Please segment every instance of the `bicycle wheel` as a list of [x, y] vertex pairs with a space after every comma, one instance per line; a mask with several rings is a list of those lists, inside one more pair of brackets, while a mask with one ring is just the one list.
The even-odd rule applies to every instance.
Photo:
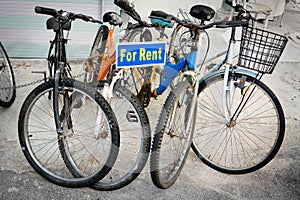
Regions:
[[194, 121], [190, 122], [190, 127], [187, 127], [187, 121], [190, 113], [196, 113], [196, 110], [191, 110], [192, 90], [188, 82], [184, 81], [179, 83], [170, 93], [164, 105], [159, 118], [154, 137], [152, 147], [150, 159], [150, 163], [151, 177], [154, 184], [159, 188], [163, 189], [168, 188], [173, 184], [174, 184], [180, 174], [188, 154], [192, 140]]
[[178, 25], [172, 32], [171, 36], [170, 43], [168, 51], [168, 56], [173, 59], [170, 61], [176, 63], [180, 58], [184, 57], [190, 53], [193, 40], [193, 37], [189, 29], [182, 26], [183, 25]]
[[209, 77], [200, 83], [198, 98], [197, 103], [198, 110], [192, 147], [197, 156], [206, 164], [214, 169], [224, 173], [233, 174], [243, 174], [255, 171], [261, 168], [271, 161], [278, 151], [284, 138], [285, 124], [284, 114], [281, 106], [278, 100], [272, 91], [264, 84], [260, 81], [248, 75], [237, 73], [232, 73], [229, 77], [230, 89], [227, 101], [227, 111], [232, 120], [226, 123], [222, 106], [222, 93], [224, 73], [220, 73]]
[[[103, 97], [87, 86], [79, 82], [69, 79], [65, 79], [61, 84], [61, 92], [58, 97], [61, 122], [63, 129], [63, 134], [58, 134], [56, 130], [53, 113], [53, 103], [52, 98], [54, 82], [53, 79], [40, 85], [30, 93], [23, 104], [20, 112], [18, 126], [19, 138], [22, 150], [27, 160], [36, 172], [53, 183], [67, 187], [81, 187], [90, 186], [100, 180], [107, 174], [114, 164], [118, 155], [119, 143], [119, 131], [116, 119], [109, 105]], [[75, 176], [72, 171], [73, 165], [81, 169], [82, 174]], [[67, 158], [70, 162], [64, 162]]]
[[107, 46], [108, 41], [109, 29], [107, 26], [103, 25], [101, 26], [100, 26], [94, 39], [90, 54], [86, 61], [86, 66], [85, 71], [87, 72], [84, 77], [84, 82], [93, 82], [104, 78], [107, 74], [110, 66], [105, 63], [110, 62], [108, 58], [108, 48], [107, 50], [108, 44]]
[[[149, 154], [151, 142], [151, 133], [149, 121], [146, 112], [137, 97], [130, 92], [129, 90], [117, 83], [114, 88], [113, 95], [108, 101], [117, 119], [120, 132], [120, 146], [118, 158], [108, 175], [99, 182], [91, 186], [95, 189], [100, 190], [115, 190], [124, 187], [134, 181], [142, 171], [147, 161]], [[74, 166], [73, 170], [76, 174], [81, 174], [81, 170]], [[69, 163], [69, 160], [65, 161]]]
[[0, 92], [0, 106], [7, 107], [11, 106], [15, 100], [16, 94], [15, 83], [15, 79], [11, 64], [8, 56], [3, 46], [0, 41], [0, 87], [1, 85]]
[[[103, 54], [105, 51], [106, 45], [106, 41], [108, 37], [108, 34], [109, 30], [107, 26], [103, 25], [101, 26], [100, 26], [98, 30], [95, 38], [93, 44], [91, 51], [90, 56], [97, 54]], [[101, 63], [100, 61], [99, 63]]]

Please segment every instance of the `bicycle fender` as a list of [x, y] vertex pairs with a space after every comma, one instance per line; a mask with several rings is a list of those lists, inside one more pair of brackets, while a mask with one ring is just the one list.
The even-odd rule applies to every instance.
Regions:
[[[236, 73], [244, 74], [254, 77], [258, 76], [257, 75], [257, 73], [246, 69], [240, 68], [236, 68], [232, 70], [231, 71], [231, 72]], [[208, 73], [201, 78], [199, 82], [200, 83], [213, 76], [218, 75], [216, 74], [221, 74], [225, 72], [225, 69], [222, 69], [218, 70]]]

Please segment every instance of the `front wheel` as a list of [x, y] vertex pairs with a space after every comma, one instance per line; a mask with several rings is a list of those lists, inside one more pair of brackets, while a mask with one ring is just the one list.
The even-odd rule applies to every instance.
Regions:
[[3, 46], [0, 41], [0, 106], [7, 107], [11, 106], [13, 103], [15, 99], [16, 95], [15, 83], [15, 79], [11, 64], [8, 56]]
[[196, 110], [191, 110], [191, 103], [193, 95], [193, 90], [189, 82], [185, 81], [177, 84], [168, 97], [161, 112], [155, 132], [152, 147], [150, 162], [151, 177], [153, 182], [158, 188], [165, 189], [174, 184], [180, 174], [187, 157], [192, 140], [194, 121], [191, 122], [189, 127], [187, 127], [187, 122], [189, 117], [195, 117]]
[[[20, 145], [27, 160], [37, 173], [53, 183], [67, 187], [83, 187], [90, 186], [106, 176], [114, 164], [118, 155], [119, 143], [119, 130], [115, 116], [109, 105], [102, 96], [86, 85], [76, 81], [65, 79], [59, 86], [58, 104], [60, 113], [59, 117], [63, 131], [62, 133], [57, 133], [54, 119], [53, 108], [53, 95], [54, 79], [42, 84], [35, 88], [28, 96], [22, 106], [19, 116], [18, 128]], [[79, 174], [74, 173], [74, 165], [83, 173]]]
[[261, 168], [271, 161], [278, 151], [283, 141], [285, 129], [285, 122], [283, 110], [278, 100], [273, 92], [262, 82], [248, 75], [233, 72], [229, 77], [226, 102], [226, 115], [230, 116], [230, 120], [226, 120], [222, 103], [222, 93], [224, 73], [219, 73], [200, 81], [197, 105], [198, 110], [192, 147], [197, 156], [206, 164], [214, 169], [224, 173], [233, 174], [243, 174], [255, 171]]

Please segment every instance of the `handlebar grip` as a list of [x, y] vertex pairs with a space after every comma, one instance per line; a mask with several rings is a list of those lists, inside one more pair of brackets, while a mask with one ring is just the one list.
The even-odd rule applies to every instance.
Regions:
[[35, 8], [35, 12], [39, 14], [51, 15], [52, 16], [56, 17], [58, 15], [58, 11], [54, 9], [50, 8], [43, 7], [37, 6]]
[[250, 23], [248, 21], [234, 20], [230, 21], [223, 21], [219, 24], [216, 24], [216, 28], [222, 28], [235, 27], [246, 26]]
[[100, 21], [93, 18], [93, 17], [86, 15], [82, 14], [78, 14], [74, 16], [78, 19], [79, 19], [83, 20], [87, 22], [89, 22], [102, 24], [104, 23]]

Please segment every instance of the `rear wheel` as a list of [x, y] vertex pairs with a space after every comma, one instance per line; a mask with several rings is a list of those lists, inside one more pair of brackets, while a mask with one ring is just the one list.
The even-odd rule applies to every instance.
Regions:
[[16, 96], [15, 79], [11, 64], [8, 56], [3, 46], [0, 41], [0, 106], [7, 107], [8, 107], [12, 105], [14, 101]]
[[[149, 66], [147, 67], [137, 68], [133, 68], [125, 70], [124, 77], [124, 82], [126, 87], [135, 94], [142, 103], [145, 108], [149, 105], [151, 97], [151, 79], [153, 66]], [[147, 29], [135, 29], [131, 31], [129, 38], [129, 42], [143, 42], [152, 41], [152, 37], [151, 32]]]

